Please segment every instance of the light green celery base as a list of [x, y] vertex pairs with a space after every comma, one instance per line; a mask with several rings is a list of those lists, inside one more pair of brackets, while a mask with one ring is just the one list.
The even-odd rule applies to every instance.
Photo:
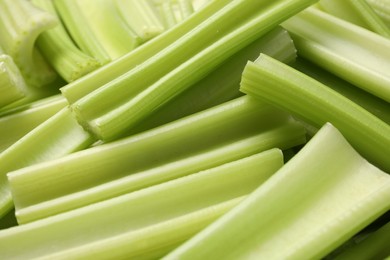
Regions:
[[[81, 247], [91, 245], [100, 241], [110, 241], [110, 238], [118, 237], [140, 231], [148, 227], [199, 211], [224, 202], [247, 195], [251, 192], [283, 165], [282, 152], [276, 148], [262, 153], [188, 176], [98, 203], [82, 208], [13, 228], [0, 232], [0, 252], [4, 258], [30, 258], [48, 256], [54, 253], [64, 252], [65, 254], [71, 250], [77, 250]], [[107, 245], [109, 254], [112, 243]], [[121, 250], [117, 247], [113, 252]], [[173, 224], [173, 232], [176, 232]], [[124, 243], [127, 249], [128, 244]]]
[[7, 173], [36, 163], [49, 160], [63, 156], [72, 152], [89, 146], [95, 139], [91, 137], [88, 133], [83, 130], [73, 118], [71, 113], [66, 107], [55, 115], [37, 127], [0, 154], [0, 216], [4, 215], [11, 209], [13, 205], [10, 193], [7, 177]]
[[355, 103], [317, 81], [290, 67], [263, 54], [261, 60], [258, 64], [249, 63], [244, 71], [240, 89], [245, 93], [271, 103], [277, 106], [293, 113], [317, 127], [329, 122], [336, 126], [353, 146], [360, 153], [371, 162], [386, 171], [390, 173], [390, 161], [388, 156], [390, 153], [390, 126], [373, 115]]
[[22, 110], [7, 114], [0, 116], [0, 152], [5, 150], [33, 129], [56, 113], [67, 105], [66, 99], [61, 96], [57, 95], [35, 103], [33, 103], [26, 107]]
[[300, 56], [305, 58], [360, 88], [390, 103], [390, 63], [388, 62], [390, 59], [390, 39], [385, 38], [377, 34], [328, 14], [314, 8], [309, 8], [281, 24], [290, 32]]
[[137, 66], [149, 58], [155, 55], [160, 51], [173, 43], [183, 35], [194, 28], [217, 11], [222, 8], [230, 2], [230, 0], [220, 0], [218, 1], [212, 1], [188, 19], [177, 26], [142, 45], [133, 51], [116, 60], [113, 61], [94, 72], [86, 76], [81, 79], [66, 86], [61, 89], [63, 94], [71, 104], [91, 92]]
[[308, 142], [304, 148], [268, 180], [236, 207], [196, 235], [163, 259], [309, 259], [321, 259], [356, 233], [390, 208], [390, 176], [384, 172], [370, 164], [355, 151], [332, 125], [327, 124]]

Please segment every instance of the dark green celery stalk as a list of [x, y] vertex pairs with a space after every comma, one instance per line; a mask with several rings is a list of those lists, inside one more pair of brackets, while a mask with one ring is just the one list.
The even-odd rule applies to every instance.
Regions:
[[328, 87], [304, 74], [266, 55], [261, 55], [261, 59], [256, 64], [249, 62], [244, 71], [240, 89], [245, 93], [260, 99], [271, 103], [292, 113], [297, 115], [317, 127], [329, 122], [335, 125], [355, 148], [360, 153], [364, 156], [371, 162], [386, 171], [390, 173], [390, 162], [389, 158], [390, 150], [390, 126], [357, 104]]
[[385, 212], [390, 209], [390, 176], [368, 162], [356, 152], [344, 138], [337, 129], [330, 124], [326, 124], [302, 149], [279, 170], [237, 206], [187, 241], [163, 259], [179, 259], [183, 260], [212, 259], [321, 259]]
[[177, 245], [188, 238], [229, 209], [236, 205], [238, 200], [250, 193], [283, 165], [282, 152], [278, 149], [274, 149], [187, 176], [114, 198], [61, 214], [8, 229], [0, 232], [0, 250], [2, 257], [9, 259], [14, 258], [29, 259], [38, 257], [47, 259], [80, 258], [89, 259], [96, 254], [102, 258], [126, 258], [134, 254], [139, 259], [145, 254], [150, 254], [154, 251], [160, 254], [167, 253], [161, 248]]
[[9, 173], [9, 181], [19, 221], [23, 223], [72, 209], [172, 179], [253, 154], [253, 153], [276, 147], [287, 149], [306, 142], [304, 129], [287, 114], [250, 98], [245, 96], [240, 98], [145, 132], [118, 141], [88, 149], [62, 158]]
[[184, 21], [177, 26], [142, 45], [133, 51], [116, 60], [115, 60], [84, 77], [62, 88], [61, 91], [71, 104], [75, 102], [87, 94], [97, 89], [103, 85], [113, 80], [156, 54], [160, 51], [173, 43], [186, 33], [193, 29], [220, 9], [226, 5], [232, 0], [220, 0], [216, 1], [212, 1], [188, 19]]
[[[279, 1], [275, 2], [244, 0], [233, 2], [189, 33], [154, 57], [146, 61], [133, 70], [84, 97], [71, 106], [80, 123], [100, 139], [105, 141], [114, 139], [119, 137], [173, 97], [183, 91], [196, 81], [202, 78], [235, 53], [269, 31], [283, 21], [316, 1]], [[241, 24], [235, 18], [238, 14], [241, 19]], [[250, 18], [246, 19], [249, 14]]]
[[285, 63], [292, 63], [296, 57], [296, 49], [287, 31], [279, 27], [277, 27], [262, 37], [261, 37], [231, 57], [215, 70], [180, 94], [156, 111], [149, 117], [133, 128], [130, 132], [135, 133], [140, 132], [177, 119], [203, 110], [243, 95], [239, 90], [239, 84], [242, 72], [248, 60], [254, 61], [262, 52]]
[[[62, 23], [60, 23], [54, 28], [48, 30], [42, 33], [37, 40], [37, 44], [41, 52], [46, 59], [53, 67], [60, 76], [68, 82], [73, 81], [94, 70], [100, 66], [100, 63], [95, 59], [81, 51], [73, 42]], [[50, 0], [33, 0], [33, 4], [57, 17], [57, 15], [53, 2]]]

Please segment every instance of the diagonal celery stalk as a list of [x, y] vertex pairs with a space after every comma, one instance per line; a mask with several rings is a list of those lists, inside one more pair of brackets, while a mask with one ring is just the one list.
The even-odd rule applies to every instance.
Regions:
[[368, 2], [365, 0], [346, 0], [342, 1], [332, 0], [320, 0], [318, 4], [320, 8], [326, 12], [365, 28], [372, 31], [377, 33], [385, 37], [390, 38], [390, 29], [385, 23], [375, 12]]
[[26, 168], [8, 174], [10, 184], [19, 222], [22, 223], [78, 207], [172, 179], [203, 169], [274, 147], [285, 149], [304, 143], [305, 139], [304, 129], [286, 114], [266, 104], [262, 104], [245, 96], [218, 106], [146, 132], [123, 139], [118, 141], [88, 149], [56, 160]]
[[357, 104], [346, 98], [340, 94], [317, 81], [294, 69], [266, 55], [261, 55], [261, 59], [255, 64], [249, 62], [244, 71], [240, 89], [245, 93], [276, 105], [297, 115], [317, 127], [319, 127], [327, 122], [334, 124], [354, 147], [354, 148], [372, 163], [386, 171], [390, 172], [390, 162], [389, 158], [390, 148], [390, 126]]
[[367, 0], [367, 1], [374, 10], [382, 19], [387, 25], [390, 29], [390, 4], [389, 0]]
[[[65, 257], [75, 251], [75, 258], [79, 254], [85, 256], [94, 252], [89, 249], [97, 244], [101, 253], [105, 255], [118, 254], [123, 251], [125, 258], [128, 250], [137, 250], [137, 246], [147, 246], [149, 240], [153, 247], [153, 238], [162, 239], [152, 235], [145, 242], [142, 238], [145, 233], [157, 231], [157, 235], [162, 228], [155, 226], [181, 217], [190, 216], [187, 220], [180, 223], [193, 222], [194, 218], [192, 213], [198, 212], [204, 208], [207, 212], [211, 206], [217, 206], [246, 195], [250, 193], [283, 165], [282, 152], [276, 148], [268, 151], [210, 169], [188, 176], [98, 203], [48, 218], [5, 230], [0, 232], [0, 251], [3, 258], [25, 258], [46, 257], [50, 258], [54, 253], [56, 259]], [[174, 242], [177, 231], [185, 234], [186, 230], [177, 230], [172, 223], [165, 231], [166, 240], [161, 241], [161, 246]], [[138, 233], [141, 237], [133, 249], [126, 243], [135, 239]], [[119, 243], [112, 243], [118, 239]]]
[[390, 176], [369, 163], [354, 150], [338, 131], [330, 124], [326, 124], [303, 148], [303, 149], [241, 203], [233, 209], [186, 242], [163, 259], [305, 259], [321, 259], [334, 249], [382, 214], [390, 208]]
[[34, 46], [36, 40], [40, 33], [53, 27], [58, 24], [58, 20], [52, 15], [35, 7], [30, 1], [16, 0], [2, 0], [0, 3], [1, 16], [0, 17], [0, 35], [1, 33], [0, 43], [6, 54], [11, 56], [19, 68], [28, 84], [34, 86], [40, 86], [48, 84], [56, 79], [56, 73], [51, 69], [38, 50]]
[[153, 10], [150, 3], [146, 0], [114, 0], [117, 8], [122, 18], [133, 31], [140, 37], [142, 41], [147, 41], [151, 39], [164, 32], [165, 29], [162, 23]]
[[299, 55], [309, 60], [327, 70], [361, 88], [383, 99], [390, 103], [390, 63], [388, 62], [390, 58], [390, 40], [370, 31], [345, 21], [314, 8], [309, 8], [281, 24], [290, 32], [296, 46]]
[[[101, 140], [112, 140], [119, 137], [163, 104], [214, 69], [232, 55], [269, 31], [281, 22], [309, 5], [315, 1], [281, 1], [272, 2], [243, 0], [233, 2], [192, 31], [184, 36], [178, 41], [153, 58], [146, 61], [133, 70], [72, 104], [72, 108], [81, 124], [87, 129], [96, 135]], [[240, 11], [240, 17], [245, 17], [235, 29], [231, 29], [233, 19]], [[245, 19], [247, 15], [252, 15], [249, 19]], [[218, 29], [218, 35], [212, 32]], [[206, 44], [204, 38], [208, 39]], [[260, 11], [255, 10], [260, 7]]]
[[[69, 83], [98, 68], [100, 64], [97, 60], [89, 56], [80, 50], [74, 43], [66, 31], [66, 28], [60, 23], [59, 25], [42, 33], [37, 40], [37, 44], [41, 52], [46, 59], [53, 67], [59, 75]], [[52, 0], [34, 0], [31, 2], [38, 7], [56, 16], [57, 14], [54, 6]]]

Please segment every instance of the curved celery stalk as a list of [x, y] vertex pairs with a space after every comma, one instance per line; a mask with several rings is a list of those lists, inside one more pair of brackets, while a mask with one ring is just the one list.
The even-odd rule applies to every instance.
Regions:
[[[281, 151], [276, 148], [262, 153], [200, 172], [195, 174], [131, 193], [55, 216], [5, 230], [0, 232], [0, 251], [3, 258], [27, 258], [44, 257], [51, 258], [54, 254], [56, 259], [65, 257], [73, 252], [76, 258], [80, 251], [80, 255], [90, 259], [89, 254], [93, 253], [91, 249], [98, 245], [99, 250], [103, 255], [122, 254], [120, 258], [126, 258], [127, 252], [133, 250], [137, 250], [138, 246], [144, 247], [147, 253], [148, 240], [154, 248], [154, 238], [159, 239], [158, 234], [160, 230], [167, 228], [165, 235], [167, 240], [163, 240], [159, 245], [163, 247], [165, 241], [169, 244], [175, 241], [170, 240], [175, 237], [175, 233], [179, 232], [178, 235], [185, 234], [186, 230], [177, 230], [174, 224], [159, 228], [155, 225], [164, 225], [169, 221], [188, 216], [187, 220], [178, 223], [193, 222], [193, 214], [201, 210], [220, 205], [248, 194], [267, 179], [284, 164]], [[153, 232], [155, 229], [157, 237], [152, 235], [146, 241], [141, 239], [145, 233]], [[129, 247], [128, 242], [137, 240], [135, 247]], [[118, 239], [119, 243], [112, 243]], [[137, 239], [137, 235], [142, 236]]]
[[[106, 141], [118, 138], [173, 97], [187, 88], [192, 84], [202, 78], [235, 53], [266, 33], [296, 12], [308, 6], [312, 1], [279, 1], [270, 3], [261, 1], [242, 1], [232, 2], [232, 3], [191, 32], [153, 58], [146, 61], [133, 70], [81, 99], [72, 105], [72, 110], [81, 124], [100, 139]], [[237, 22], [231, 15], [237, 15], [238, 11], [242, 17], [241, 24], [231, 31], [232, 21]], [[218, 28], [218, 34], [212, 37], [208, 35]], [[253, 15], [246, 21], [246, 15]], [[256, 13], [256, 7], [261, 9]], [[194, 48], [191, 52], [187, 50]]]
[[318, 4], [322, 10], [326, 12], [365, 28], [388, 38], [390, 38], [390, 29], [385, 23], [375, 12], [370, 5], [366, 0], [345, 0], [341, 1], [337, 0], [321, 0]]
[[119, 141], [88, 149], [56, 160], [26, 168], [8, 174], [13, 197], [19, 221], [22, 223], [75, 208], [179, 177], [203, 169], [274, 147], [285, 149], [301, 144], [305, 141], [304, 130], [300, 125], [290, 119], [289, 115], [247, 97], [243, 97], [202, 112], [190, 116], [152, 130], [129, 137]]
[[106, 64], [111, 60], [105, 49], [103, 47], [100, 42], [96, 37], [91, 29], [88, 25], [88, 21], [78, 6], [77, 1], [73, 0], [57, 0], [52, 2], [53, 3], [58, 14], [73, 39], [82, 51], [98, 60], [102, 64]]
[[345, 21], [314, 8], [309, 8], [288, 20], [282, 24], [290, 33], [293, 39], [299, 54], [303, 57], [322, 67], [349, 82], [383, 99], [390, 103], [390, 63], [388, 62], [390, 59], [390, 39], [384, 38], [377, 34]]
[[[38, 39], [37, 44], [41, 52], [62, 78], [69, 82], [73, 81], [94, 70], [100, 66], [100, 63], [95, 59], [82, 52], [74, 43], [61, 23], [54, 28], [48, 30], [42, 33]], [[57, 15], [55, 8], [51, 0], [33, 0], [32, 2], [37, 6], [57, 17]]]
[[390, 176], [369, 163], [356, 152], [332, 125], [327, 124], [289, 161], [278, 171], [236, 207], [186, 242], [163, 259], [317, 259], [321, 259], [326, 255], [390, 208]]
[[149, 2], [146, 0], [114, 0], [117, 8], [122, 18], [128, 25], [143, 41], [147, 41], [153, 38], [162, 33], [165, 29], [163, 25], [157, 16], [152, 9]]
[[66, 99], [59, 95], [41, 100], [28, 105], [28, 107], [20, 111], [16, 111], [12, 113], [4, 114], [0, 114], [0, 152], [4, 151], [7, 148], [13, 144], [37, 126], [49, 118], [67, 105]]
[[317, 81], [290, 67], [266, 55], [262, 55], [261, 59], [257, 64], [249, 63], [244, 71], [241, 86], [241, 91], [250, 95], [272, 103], [297, 115], [318, 127], [327, 122], [334, 124], [354, 147], [359, 152], [371, 162], [386, 171], [390, 172], [390, 161], [388, 156], [390, 152], [390, 126], [373, 115], [355, 103]]
[[35, 7], [30, 1], [16, 0], [2, 0], [0, 3], [1, 16], [0, 17], [0, 43], [6, 54], [11, 56], [24, 76], [27, 83], [33, 86], [40, 86], [48, 84], [56, 79], [56, 75], [43, 58], [38, 50], [34, 46], [36, 40], [39, 35], [46, 30], [52, 28], [58, 24], [58, 20], [52, 15]]
[[230, 2], [230, 0], [220, 0], [218, 1], [212, 1], [188, 19], [177, 26], [142, 45], [126, 55], [117, 59], [76, 81], [60, 89], [71, 105], [72, 104], [87, 94], [125, 73], [156, 54], [160, 51], [173, 43], [183, 35], [188, 32], [207, 19]]
[[371, 5], [374, 10], [382, 19], [387, 25], [390, 29], [390, 1], [388, 0], [367, 0], [367, 2]]

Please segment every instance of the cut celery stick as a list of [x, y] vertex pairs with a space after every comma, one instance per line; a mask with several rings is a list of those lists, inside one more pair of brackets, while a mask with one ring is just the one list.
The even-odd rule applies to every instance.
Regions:
[[261, 60], [256, 64], [249, 62], [244, 71], [241, 86], [241, 91], [248, 94], [266, 101], [291, 112], [306, 120], [315, 126], [319, 127], [327, 122], [334, 124], [354, 147], [360, 153], [372, 163], [376, 165], [385, 171], [390, 172], [390, 162], [389, 158], [390, 150], [390, 126], [363, 108], [340, 94], [317, 81], [294, 69], [266, 55], [261, 55]]
[[122, 18], [127, 24], [143, 41], [147, 41], [155, 37], [165, 31], [165, 29], [162, 23], [156, 15], [152, 9], [149, 2], [145, 0], [114, 0], [118, 10]]
[[356, 103], [388, 124], [390, 124], [390, 108], [389, 103], [345, 81], [333, 74], [323, 69], [311, 62], [302, 58], [298, 58], [296, 62], [292, 64], [294, 68], [319, 81]]
[[20, 72], [13, 60], [9, 55], [2, 54], [0, 49], [0, 107], [3, 107], [25, 97], [28, 92], [26, 84], [23, 77]]
[[356, 152], [332, 125], [326, 124], [304, 148], [261, 186], [247, 197], [243, 202], [162, 259], [320, 259], [326, 255], [390, 208], [390, 176], [369, 163]]
[[[268, 149], [274, 146], [285, 149], [301, 144], [305, 141], [304, 130], [300, 125], [291, 120], [289, 115], [274, 108], [247, 97], [242, 97], [237, 99], [149, 131], [108, 144], [92, 148], [55, 160], [8, 174], [16, 209], [21, 210], [20, 221], [23, 222], [24, 213], [22, 209], [40, 203], [49, 201], [48, 206], [42, 205], [24, 212], [33, 216], [47, 213], [39, 207], [55, 209], [47, 212], [51, 214], [84, 204], [99, 200], [182, 176], [201, 167], [199, 171], [210, 165], [217, 164], [247, 155], [256, 151]], [[235, 155], [231, 150], [232, 146], [239, 149]], [[210, 158], [204, 158], [203, 153], [210, 153]], [[58, 204], [49, 202], [59, 197]], [[249, 146], [246, 140], [252, 140], [253, 144]], [[203, 160], [203, 165], [196, 163], [199, 159]], [[84, 190], [87, 192], [79, 194], [71, 195]], [[224, 158], [215, 158], [223, 153]], [[100, 188], [92, 189], [98, 185], [104, 185]], [[154, 170], [158, 165], [163, 168]], [[134, 177], [125, 177], [135, 173]]]
[[66, 99], [61, 96], [57, 95], [34, 103], [29, 105], [26, 109], [12, 113], [4, 115], [0, 114], [0, 152], [4, 151], [7, 148], [13, 144], [37, 126], [49, 118], [67, 105]]
[[153, 56], [166, 47], [173, 43], [183, 35], [194, 28], [230, 2], [230, 0], [221, 0], [217, 1], [211, 1], [210, 3], [188, 19], [177, 26], [142, 45], [133, 51], [122, 57], [116, 60], [111, 62], [79, 80], [62, 88], [61, 90], [63, 94], [71, 104], [84, 96], [123, 74]]
[[[128, 248], [128, 244], [121, 240], [117, 248], [111, 241], [115, 241], [115, 237], [131, 239], [132, 233], [139, 232], [142, 237], [142, 229], [187, 215], [246, 195], [252, 191], [283, 165], [282, 152], [276, 148], [268, 151], [195, 174], [138, 191], [55, 216], [5, 230], [0, 232], [0, 251], [3, 258], [30, 258], [49, 256], [55, 253], [59, 258], [64, 251], [63, 258], [73, 250], [78, 250], [84, 245], [91, 254], [87, 246], [106, 240], [108, 244], [103, 243], [99, 245], [104, 253], [108, 255], [115, 252], [119, 253], [123, 249]], [[172, 237], [176, 231], [174, 225], [170, 225]], [[110, 246], [114, 246], [112, 253]]]
[[290, 33], [298, 51], [298, 55], [307, 59], [327, 70], [361, 88], [383, 99], [390, 103], [390, 61], [390, 40], [370, 31], [345, 21], [314, 8], [309, 8], [288, 20], [282, 24]]
[[260, 53], [264, 53], [285, 63], [290, 63], [294, 61], [296, 57], [296, 50], [291, 38], [285, 29], [277, 27], [231, 57], [219, 67], [204, 78], [179, 95], [156, 111], [150, 116], [132, 129], [130, 133], [135, 133], [143, 131], [200, 111], [233, 99], [242, 95], [239, 89], [239, 84], [242, 72], [248, 60], [254, 61], [258, 57]]
[[40, 33], [53, 27], [58, 24], [58, 20], [49, 13], [36, 8], [30, 1], [16, 0], [2, 0], [0, 3], [1, 16], [0, 17], [0, 43], [6, 54], [10, 55], [13, 59], [24, 76], [26, 81], [29, 85], [38, 86], [45, 85], [55, 80], [56, 76], [55, 72], [48, 65], [39, 52], [34, 46], [36, 40]]
[[10, 171], [40, 162], [60, 157], [64, 155], [89, 146], [94, 140], [88, 133], [84, 131], [78, 123], [74, 119], [70, 111], [65, 108], [26, 135], [0, 154], [0, 216], [4, 215], [13, 208], [13, 204], [6, 174]]
[[366, 0], [345, 0], [341, 1], [337, 0], [320, 0], [318, 4], [322, 10], [326, 12], [353, 23], [367, 29], [377, 33], [385, 37], [390, 38], [390, 29], [385, 23], [375, 12], [370, 5]]
[[[174, 44], [167, 48], [154, 58], [143, 63], [133, 70], [81, 99], [72, 105], [72, 110], [81, 124], [100, 139], [105, 141], [112, 140], [121, 136], [127, 131], [173, 97], [183, 91], [196, 81], [202, 78], [232, 55], [269, 31], [278, 24], [314, 1], [290, 1], [286, 2], [282, 0], [276, 2], [250, 1], [243, 0], [232, 3], [194, 30], [187, 34]], [[243, 18], [247, 15], [255, 15], [248, 20], [243, 19], [243, 24], [229, 32], [233, 22], [238, 23], [232, 16], [237, 14], [238, 11]], [[195, 52], [205, 44], [204, 37], [208, 39], [214, 38], [216, 41], [198, 53]], [[218, 35], [227, 34], [220, 38], [214, 33], [213, 37], [209, 36], [218, 24]], [[250, 13], [257, 7], [261, 8], [259, 12]], [[193, 52], [187, 51], [190, 46], [194, 48]], [[180, 61], [184, 63], [174, 68]], [[223, 22], [223, 27], [219, 24]]]
[[[77, 47], [69, 36], [61, 22], [54, 28], [47, 30], [40, 35], [37, 41], [37, 44], [41, 52], [46, 59], [53, 67], [59, 75], [68, 82], [73, 81], [94, 70], [100, 66], [100, 63], [95, 59], [89, 56], [83, 52]], [[52, 14], [58, 18], [55, 8], [51, 0], [33, 0], [34, 5]]]
[[107, 53], [104, 48], [91, 29], [88, 25], [87, 18], [83, 14], [83, 13], [78, 6], [78, 1], [74, 0], [57, 0], [52, 2], [53, 3], [57, 12], [69, 33], [78, 46], [82, 51], [98, 60], [101, 64], [105, 64], [111, 61], [110, 57]]
[[133, 50], [143, 42], [138, 35], [136, 35], [134, 31], [130, 29], [120, 16], [115, 4], [115, 1], [109, 0], [84, 0], [82, 1], [77, 1], [78, 6], [87, 19], [88, 25], [94, 33], [98, 40], [112, 60], [116, 59], [124, 55]]
[[371, 5], [374, 10], [382, 19], [387, 25], [390, 29], [390, 1], [388, 0], [367, 0], [367, 2]]

